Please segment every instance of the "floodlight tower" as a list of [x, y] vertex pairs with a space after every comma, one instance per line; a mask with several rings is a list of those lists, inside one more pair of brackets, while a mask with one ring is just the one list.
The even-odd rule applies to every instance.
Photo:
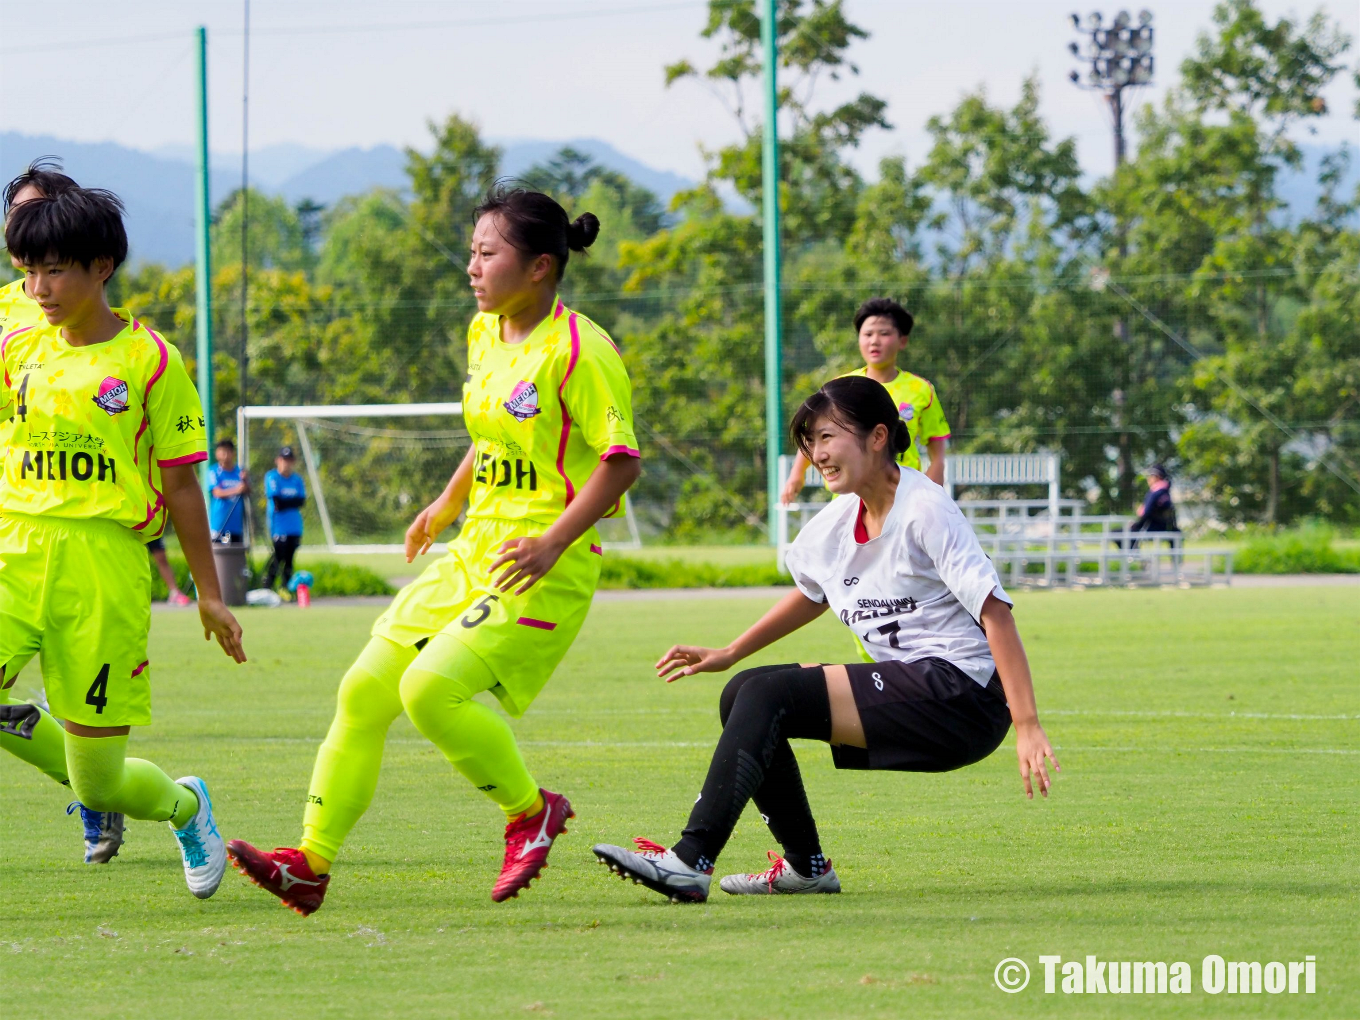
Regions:
[[1084, 38], [1084, 43], [1072, 42], [1068, 46], [1072, 55], [1090, 64], [1085, 73], [1074, 69], [1068, 76], [1078, 87], [1101, 92], [1110, 106], [1113, 121], [1116, 171], [1125, 160], [1124, 116], [1125, 108], [1123, 93], [1125, 89], [1151, 84], [1154, 69], [1152, 13], [1145, 9], [1138, 14], [1136, 27], [1128, 11], [1122, 9], [1107, 27], [1100, 12], [1092, 12], [1085, 22], [1075, 13], [1070, 16], [1074, 30]]

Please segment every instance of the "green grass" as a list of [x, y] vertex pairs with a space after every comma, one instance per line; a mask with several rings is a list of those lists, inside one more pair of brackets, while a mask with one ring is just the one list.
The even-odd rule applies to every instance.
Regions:
[[[303, 920], [231, 873], [214, 900], [197, 902], [184, 889], [173, 842], [163, 826], [133, 822], [123, 854], [106, 868], [81, 865], [79, 825], [62, 813], [66, 793], [14, 758], [0, 758], [0, 955], [7, 963], [0, 1017], [31, 1018], [720, 1017], [1360, 1017], [1360, 841], [1356, 840], [1360, 588], [1021, 593], [1016, 611], [1034, 663], [1041, 712], [1065, 768], [1049, 802], [1022, 798], [1010, 740], [986, 762], [948, 775], [834, 772], [825, 746], [801, 744], [798, 751], [825, 845], [846, 887], [841, 897], [715, 900], [682, 907], [608, 876], [588, 853], [592, 842], [675, 838], [701, 781], [716, 734], [717, 677], [659, 684], [648, 667], [670, 641], [723, 641], [765, 608], [759, 599], [601, 602], [547, 690], [516, 728], [538, 780], [570, 795], [579, 815], [540, 882], [521, 899], [494, 906], [488, 895], [501, 858], [498, 813], [401, 719], [393, 728], [376, 802], [348, 842], [324, 910]], [[201, 773], [211, 783], [223, 832], [269, 846], [295, 842], [313, 754], [329, 719], [337, 678], [365, 640], [372, 607], [243, 613], [251, 663], [234, 669], [200, 637], [191, 613], [155, 613], [152, 641], [157, 721], [131, 745], [175, 775]], [[1191, 961], [1196, 992], [1188, 996], [1044, 996], [1036, 957]], [[1317, 995], [1209, 996], [1200, 991], [1199, 962], [1208, 953], [1261, 962], [1317, 956]], [[846, 635], [825, 619], [759, 657], [766, 661], [846, 658]], [[749, 810], [718, 870], [757, 869], [773, 840]], [[1008, 997], [992, 986], [993, 967], [1005, 956], [1024, 957], [1036, 975], [1026, 992]]]
[[[774, 568], [775, 550], [767, 545], [696, 546], [657, 545], [635, 550], [610, 550], [606, 557], [613, 559], [623, 558], [648, 564], [658, 561], [679, 560], [686, 563], [709, 565], [715, 568], [762, 567]], [[389, 581], [412, 578], [418, 575], [430, 561], [430, 557], [421, 557], [409, 565], [402, 553], [329, 553], [321, 547], [304, 546], [298, 555], [300, 564], [305, 562], [315, 569], [315, 563], [334, 562], [364, 566]], [[262, 562], [269, 552], [261, 547], [256, 550], [256, 557]]]

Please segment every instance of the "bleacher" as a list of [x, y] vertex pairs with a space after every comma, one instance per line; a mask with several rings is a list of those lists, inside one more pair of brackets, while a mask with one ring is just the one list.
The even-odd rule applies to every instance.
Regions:
[[[964, 499], [957, 501], [1007, 587], [1204, 586], [1232, 584], [1232, 549], [1186, 549], [1182, 532], [1134, 532], [1134, 516], [1086, 514], [1086, 501], [1060, 497], [1060, 458], [1054, 453], [1004, 455], [996, 454], [950, 456], [946, 461], [945, 488], [952, 498], [960, 488], [1043, 486], [1049, 491], [1045, 499]], [[783, 572], [786, 552], [797, 530], [827, 502], [814, 499], [779, 507], [777, 562]], [[820, 476], [809, 467], [804, 490], [824, 488]], [[792, 458], [783, 457], [780, 464], [781, 476], [786, 476]]]

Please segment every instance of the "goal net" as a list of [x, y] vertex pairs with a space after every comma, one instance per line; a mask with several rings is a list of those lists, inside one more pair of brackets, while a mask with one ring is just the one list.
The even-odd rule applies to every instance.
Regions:
[[[253, 482], [247, 525], [253, 541], [268, 541], [262, 481], [283, 445], [293, 447], [310, 496], [304, 508], [304, 544], [344, 553], [378, 553], [402, 551], [405, 532], [416, 512], [437, 496], [470, 446], [460, 402], [348, 405], [259, 405], [240, 407], [237, 412], [238, 457]], [[607, 548], [638, 548], [641, 544], [632, 508], [628, 503], [625, 516], [598, 524]]]

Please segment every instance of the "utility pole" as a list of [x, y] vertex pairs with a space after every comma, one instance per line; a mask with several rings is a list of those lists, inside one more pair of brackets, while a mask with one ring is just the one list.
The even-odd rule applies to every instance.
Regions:
[[[195, 206], [196, 230], [196, 351], [198, 391], [203, 408], [205, 431], [209, 448], [215, 443], [213, 352], [211, 285], [210, 209], [207, 80], [207, 50], [206, 27], [200, 26], [196, 31], [197, 57], [197, 139], [198, 143]], [[204, 485], [207, 479], [207, 461], [199, 472]]]
[[242, 167], [241, 202], [241, 335], [239, 365], [240, 373], [240, 406], [248, 405], [248, 305], [249, 283], [248, 257], [249, 219], [248, 151], [249, 73], [249, 36], [250, 0], [244, 0], [243, 83]]
[[[1070, 16], [1073, 28], [1086, 39], [1084, 45], [1069, 42], [1069, 53], [1089, 63], [1086, 75], [1073, 69], [1068, 78], [1079, 87], [1100, 92], [1111, 110], [1114, 142], [1114, 168], [1116, 175], [1126, 160], [1124, 89], [1150, 85], [1154, 72], [1152, 13], [1146, 9], [1139, 12], [1137, 28], [1127, 10], [1121, 10], [1107, 27], [1100, 12], [1091, 12], [1084, 26], [1081, 17], [1075, 13]], [[1113, 391], [1114, 423], [1117, 430], [1117, 486], [1120, 500], [1126, 502], [1132, 491], [1134, 477], [1132, 439], [1127, 427], [1127, 388], [1132, 382], [1129, 361], [1130, 330], [1128, 320], [1121, 316], [1115, 319], [1114, 333], [1124, 355], [1121, 386]], [[1128, 253], [1124, 223], [1116, 223], [1117, 249], [1121, 261]]]
[[779, 456], [783, 447], [781, 265], [779, 206], [778, 96], [777, 73], [778, 50], [777, 35], [777, 0], [764, 0], [761, 33], [764, 66], [765, 110], [763, 131], [762, 170], [766, 417], [767, 513], [769, 543], [777, 544], [778, 507], [781, 485], [779, 474]]

